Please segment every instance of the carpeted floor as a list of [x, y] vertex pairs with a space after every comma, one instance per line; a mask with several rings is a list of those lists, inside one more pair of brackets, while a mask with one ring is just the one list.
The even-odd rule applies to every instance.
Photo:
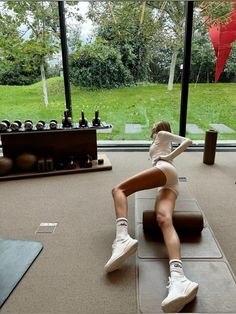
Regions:
[[[150, 166], [147, 152], [106, 152], [114, 168], [110, 171], [98, 172], [0, 182], [0, 237], [4, 238], [32, 240], [41, 241], [44, 245], [44, 249], [2, 308], [0, 313], [38, 313], [119, 314], [137, 313], [135, 270], [135, 257], [130, 257], [122, 269], [106, 277], [103, 268], [111, 253], [111, 246], [115, 233], [113, 203], [110, 191], [114, 185], [141, 170]], [[236, 152], [217, 152], [215, 164], [210, 167], [202, 163], [202, 152], [186, 152], [176, 158], [176, 165], [179, 170], [179, 175], [187, 177], [189, 188], [203, 210], [211, 227], [233, 270], [236, 274], [236, 184]], [[35, 233], [41, 222], [57, 222], [58, 226], [53, 234], [43, 234]], [[130, 234], [134, 236], [134, 196], [130, 196], [129, 201], [129, 224]]]

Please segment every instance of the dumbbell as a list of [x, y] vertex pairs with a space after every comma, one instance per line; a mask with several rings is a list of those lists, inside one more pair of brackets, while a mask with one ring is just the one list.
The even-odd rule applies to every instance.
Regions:
[[56, 160], [56, 169], [59, 170], [68, 170], [77, 168], [77, 163], [74, 156], [72, 155], [70, 156], [65, 157], [58, 159], [60, 160]]
[[49, 124], [50, 129], [55, 130], [53, 129], [57, 129], [57, 120], [52, 119]]
[[39, 120], [36, 125], [36, 129], [39, 130], [43, 130], [45, 127], [45, 121], [41, 120]]
[[75, 160], [74, 156], [69, 156], [66, 164], [66, 169], [73, 169], [77, 168], [77, 164]]
[[92, 166], [92, 157], [88, 154], [86, 155], [85, 164], [85, 168], [91, 168]]
[[10, 129], [13, 131], [17, 131], [21, 128], [22, 122], [20, 120], [16, 120], [10, 124]]
[[9, 120], [5, 119], [1, 121], [0, 124], [0, 132], [4, 132], [8, 130], [10, 126], [10, 124]]
[[79, 161], [79, 164], [81, 168], [91, 168], [92, 166], [92, 157], [88, 154], [87, 154], [83, 156], [82, 157]]
[[27, 131], [31, 131], [33, 128], [33, 122], [30, 120], [25, 120], [24, 125], [25, 130]]
[[79, 119], [79, 126], [82, 127], [87, 127], [88, 125], [88, 120], [85, 118], [84, 113], [82, 110], [81, 115], [81, 119]]
[[94, 127], [99, 126], [101, 125], [101, 121], [99, 117], [99, 110], [96, 110], [95, 112], [95, 116], [93, 120], [92, 121], [93, 126], [96, 126]]
[[68, 109], [64, 111], [64, 117], [62, 119], [62, 123], [63, 127], [71, 127], [72, 125], [72, 119], [70, 115], [69, 109]]

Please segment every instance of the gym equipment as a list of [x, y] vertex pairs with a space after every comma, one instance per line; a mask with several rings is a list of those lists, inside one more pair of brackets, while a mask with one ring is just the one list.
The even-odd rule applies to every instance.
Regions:
[[9, 173], [12, 169], [13, 167], [13, 163], [12, 159], [5, 157], [0, 157], [0, 175], [5, 175]]
[[33, 128], [33, 122], [30, 120], [25, 120], [24, 125], [25, 132], [26, 131], [31, 131]]
[[45, 126], [45, 121], [41, 120], [39, 120], [36, 125], [36, 129], [42, 131], [40, 130], [44, 130]]
[[9, 129], [10, 125], [10, 124], [9, 120], [5, 119], [1, 121], [0, 124], [0, 132], [5, 132]]
[[85, 118], [84, 113], [85, 112], [81, 111], [81, 119], [79, 119], [79, 127], [87, 127], [88, 125], [88, 120]]
[[66, 161], [65, 169], [73, 169], [77, 168], [77, 164], [75, 160], [75, 157], [73, 156], [69, 156]]
[[83, 155], [86, 153], [90, 155], [94, 161], [97, 159], [97, 152], [96, 129], [91, 128], [81, 129], [62, 129], [42, 131], [29, 132], [5, 133], [1, 135], [2, 144], [2, 148], [4, 157], [16, 158], [19, 154], [27, 152], [33, 152], [37, 156], [46, 156], [51, 155], [56, 156], [57, 159], [64, 158], [68, 156], [78, 156]]
[[37, 161], [37, 168], [39, 172], [44, 172], [45, 170], [45, 158], [43, 157], [39, 157]]
[[27, 271], [40, 253], [43, 248], [42, 242], [20, 240], [4, 239], [0, 239], [0, 307], [1, 307], [17, 285]]
[[[175, 211], [173, 215], [173, 223], [175, 228], [178, 233], [193, 234], [197, 234], [201, 233], [204, 227], [204, 222], [202, 213], [199, 211], [195, 212], [187, 211]], [[161, 233], [161, 231], [156, 220], [156, 214], [154, 210], [148, 210], [143, 212], [143, 227], [144, 233], [149, 234], [154, 234]]]
[[85, 154], [84, 156], [79, 159], [79, 166], [82, 168], [91, 168], [92, 166], [92, 158], [89, 154]]
[[87, 153], [86, 158], [85, 168], [91, 168], [92, 166], [92, 157], [88, 154]]
[[0, 133], [20, 131], [23, 132], [32, 131], [36, 132], [41, 131], [60, 130], [64, 128], [68, 129], [68, 128], [72, 129], [85, 128], [96, 128], [98, 132], [103, 133], [101, 132], [108, 133], [106, 129], [111, 129], [112, 125], [105, 122], [101, 122], [101, 120], [99, 117], [99, 110], [95, 110], [95, 115], [91, 123], [86, 119], [83, 110], [81, 113], [81, 118], [79, 119], [79, 123], [72, 123], [72, 119], [69, 109], [64, 110], [64, 115], [62, 119], [62, 124], [58, 124], [57, 120], [51, 119], [49, 123], [47, 123], [43, 120], [39, 120], [34, 126], [32, 120], [28, 119], [24, 121], [24, 125], [22, 127], [22, 123], [20, 120], [16, 120], [10, 124], [9, 120], [5, 119], [0, 122]]
[[10, 124], [10, 129], [13, 131], [19, 131], [20, 127], [21, 129], [22, 122], [20, 120], [16, 120]]
[[50, 171], [54, 170], [54, 166], [53, 157], [51, 156], [47, 156], [45, 159], [45, 165], [46, 171]]
[[40, 172], [49, 171], [53, 171], [54, 169], [54, 165], [53, 158], [52, 156], [42, 157], [42, 156], [37, 159], [37, 170]]
[[96, 127], [101, 125], [101, 121], [99, 117], [99, 112], [97, 109], [95, 112], [95, 116], [93, 120], [92, 121], [92, 125]]
[[207, 130], [205, 136], [205, 141], [203, 158], [203, 162], [210, 165], [214, 164], [215, 158], [216, 147], [217, 137], [218, 132], [214, 130]]
[[[2, 148], [3, 156], [15, 160], [18, 156], [27, 152], [36, 156], [38, 160], [35, 165], [35, 168], [30, 171], [17, 171], [17, 169], [9, 175], [4, 176], [0, 176], [0, 181], [33, 177], [65, 174], [89, 171], [95, 171], [108, 170], [112, 169], [112, 165], [106, 155], [100, 154], [98, 158], [96, 134], [97, 129], [92, 127], [86, 128], [71, 128], [65, 129], [61, 128], [54, 130], [47, 129], [42, 131], [22, 132], [5, 132], [1, 134]], [[74, 169], [66, 169], [67, 164], [65, 161], [68, 156], [74, 156], [77, 167]], [[50, 170], [46, 170], [45, 160], [41, 162], [40, 158], [47, 158], [47, 156], [51, 156], [55, 159], [53, 160], [54, 168], [52, 172], [50, 164], [49, 166]], [[83, 157], [88, 154], [84, 168], [78, 167], [80, 158]], [[98, 164], [97, 159], [103, 159], [105, 163], [101, 164]]]
[[64, 117], [62, 119], [62, 123], [63, 127], [67, 128], [68, 127], [72, 127], [72, 119], [70, 115], [69, 111], [68, 109], [64, 111]]
[[[199, 283], [199, 290], [196, 299], [186, 305], [181, 312], [184, 313], [236, 313], [236, 284], [231, 270], [227, 262], [226, 264], [224, 259], [217, 260], [211, 259], [205, 259], [201, 260], [195, 259], [187, 259], [183, 261], [184, 271], [187, 277], [196, 282]], [[161, 303], [167, 295], [167, 291], [166, 286], [168, 283], [169, 270], [168, 259], [151, 260], [149, 259], [140, 259], [138, 267], [138, 294], [140, 313], [163, 313], [161, 307]], [[220, 286], [216, 285], [220, 282]]]
[[49, 124], [50, 129], [52, 130], [57, 129], [57, 120], [52, 119]]
[[34, 155], [29, 153], [23, 153], [15, 158], [15, 160], [17, 167], [21, 170], [27, 171], [31, 170], [36, 166], [37, 162], [37, 156]]
[[[192, 280], [198, 282], [200, 288], [196, 299], [186, 305], [182, 311], [185, 313], [236, 313], [236, 280], [228, 262], [223, 253], [204, 215], [197, 202], [192, 196], [187, 187], [187, 182], [180, 182], [180, 194], [177, 200], [173, 217], [174, 223], [180, 238], [181, 244], [181, 254], [185, 275]], [[163, 313], [161, 307], [161, 303], [167, 294], [166, 285], [168, 283], [169, 269], [169, 263], [168, 253], [158, 226], [155, 221], [155, 215], [154, 210], [149, 209], [154, 207], [158, 189], [151, 189], [142, 191], [135, 193], [135, 231], [139, 244], [137, 258], [137, 280], [139, 307], [139, 313]], [[215, 282], [220, 282], [224, 289], [223, 294], [216, 285]]]
[[97, 160], [98, 164], [98, 165], [102, 165], [104, 162], [105, 161], [101, 158]]

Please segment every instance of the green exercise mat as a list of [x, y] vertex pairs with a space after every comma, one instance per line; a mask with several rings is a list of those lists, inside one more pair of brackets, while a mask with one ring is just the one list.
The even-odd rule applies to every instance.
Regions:
[[42, 250], [43, 246], [41, 242], [21, 240], [8, 239], [4, 239], [0, 238], [0, 307], [1, 307], [29, 268]]

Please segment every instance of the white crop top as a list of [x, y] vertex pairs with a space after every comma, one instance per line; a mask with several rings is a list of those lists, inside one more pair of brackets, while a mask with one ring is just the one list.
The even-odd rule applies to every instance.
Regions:
[[[152, 160], [152, 163], [155, 164], [154, 159], [160, 156], [162, 160], [166, 160], [167, 161], [172, 162], [173, 159], [185, 150], [188, 146], [192, 144], [192, 141], [188, 138], [176, 135], [166, 131], [159, 131], [155, 136], [154, 140], [150, 147], [149, 152], [149, 154]], [[180, 144], [178, 147], [176, 147], [172, 152], [172, 142]]]

